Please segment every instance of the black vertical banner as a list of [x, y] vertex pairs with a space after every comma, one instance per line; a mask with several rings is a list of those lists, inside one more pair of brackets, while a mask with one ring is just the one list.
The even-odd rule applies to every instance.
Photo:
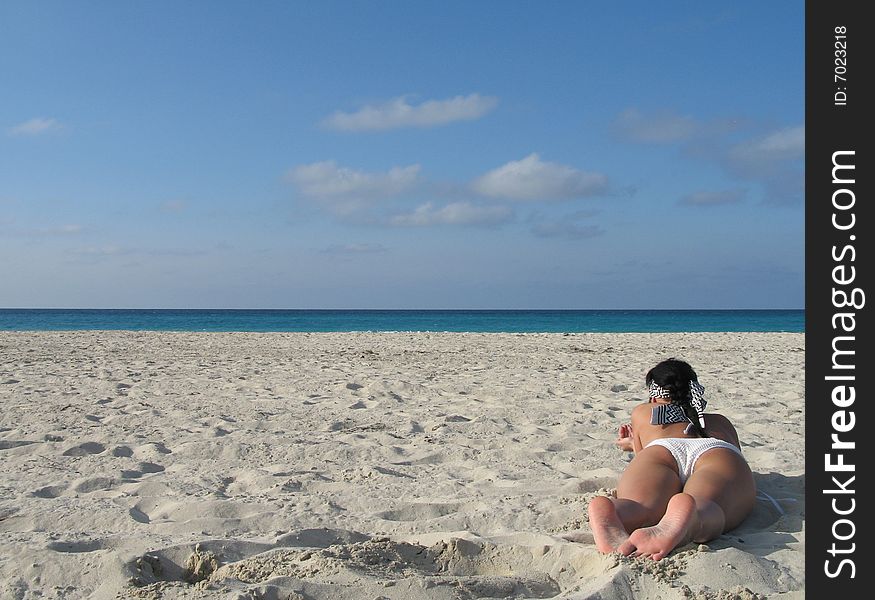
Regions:
[[806, 362], [806, 484], [805, 509], [806, 596], [813, 598], [849, 598], [872, 597], [875, 564], [871, 563], [873, 538], [867, 514], [875, 509], [870, 492], [875, 481], [873, 432], [871, 378], [873, 367], [871, 314], [872, 271], [871, 236], [875, 235], [872, 213], [872, 183], [875, 173], [871, 150], [873, 94], [875, 22], [863, 15], [866, 2], [806, 1], [806, 156], [805, 160], [806, 214]]

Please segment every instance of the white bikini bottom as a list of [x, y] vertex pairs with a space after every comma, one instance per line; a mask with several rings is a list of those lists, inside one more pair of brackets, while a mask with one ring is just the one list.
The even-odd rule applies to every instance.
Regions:
[[692, 473], [696, 462], [706, 452], [715, 448], [725, 448], [733, 451], [742, 456], [740, 449], [733, 444], [716, 438], [657, 438], [649, 443], [646, 447], [658, 445], [667, 449], [675, 459], [678, 467], [679, 475], [683, 485]]

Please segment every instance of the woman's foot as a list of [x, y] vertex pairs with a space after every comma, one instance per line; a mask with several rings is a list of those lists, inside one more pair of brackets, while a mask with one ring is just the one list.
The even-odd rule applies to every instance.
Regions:
[[597, 549], [603, 553], [609, 553], [617, 550], [619, 546], [627, 541], [629, 536], [618, 516], [613, 502], [607, 496], [596, 496], [591, 501], [588, 508], [589, 522]]
[[690, 532], [694, 531], [698, 521], [696, 509], [696, 503], [692, 496], [684, 493], [679, 493], [672, 497], [662, 518], [656, 525], [635, 530], [624, 543], [617, 548], [620, 553], [627, 556], [642, 556], [658, 560], [669, 554], [674, 548], [690, 539]]

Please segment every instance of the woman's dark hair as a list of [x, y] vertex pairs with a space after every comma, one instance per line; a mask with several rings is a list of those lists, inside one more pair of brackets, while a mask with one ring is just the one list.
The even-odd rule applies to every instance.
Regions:
[[707, 433], [698, 423], [698, 416], [695, 409], [691, 404], [690, 381], [698, 381], [696, 373], [690, 365], [684, 361], [674, 358], [670, 358], [657, 364], [646, 375], [646, 383], [649, 387], [652, 381], [669, 392], [671, 403], [681, 406], [693, 425], [693, 429], [702, 437], [707, 437]]

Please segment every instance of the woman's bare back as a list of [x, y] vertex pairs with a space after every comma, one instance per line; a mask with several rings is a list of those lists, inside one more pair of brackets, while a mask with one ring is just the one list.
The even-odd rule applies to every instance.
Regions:
[[[632, 410], [631, 421], [633, 437], [633, 448], [637, 453], [655, 439], [662, 438], [692, 438], [699, 437], [697, 434], [685, 434], [687, 423], [675, 423], [663, 425], [652, 425], [650, 421], [652, 409], [660, 404], [656, 402], [647, 402], [639, 405]], [[705, 422], [705, 428], [708, 436], [726, 441], [740, 448], [737, 432], [729, 420], [725, 417], [717, 413], [708, 413], [704, 414]]]

